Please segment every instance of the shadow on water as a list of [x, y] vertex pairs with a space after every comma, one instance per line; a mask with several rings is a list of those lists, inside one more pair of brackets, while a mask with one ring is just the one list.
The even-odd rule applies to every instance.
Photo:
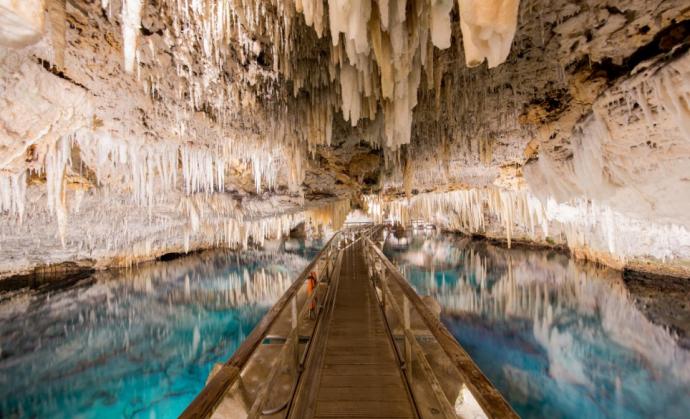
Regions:
[[500, 390], [522, 417], [602, 417], [633, 418], [652, 417], [685, 418], [690, 410], [690, 354], [684, 340], [690, 325], [686, 311], [690, 293], [690, 285], [687, 281], [633, 276], [615, 271], [577, 262], [560, 252], [525, 248], [510, 249], [453, 235], [427, 235], [390, 240], [385, 250], [420, 294], [434, 296], [442, 307], [442, 320], [487, 376]]
[[235, 350], [308, 262], [309, 246], [294, 242], [299, 254], [286, 253], [206, 251], [189, 256], [171, 255], [166, 262], [148, 263], [133, 269], [78, 273], [56, 281], [31, 278], [16, 278], [6, 283], [0, 294], [0, 417], [176, 417], [202, 388], [213, 365], [229, 358]]

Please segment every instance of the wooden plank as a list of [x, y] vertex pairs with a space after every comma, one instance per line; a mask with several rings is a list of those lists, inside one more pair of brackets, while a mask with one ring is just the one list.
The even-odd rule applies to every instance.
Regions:
[[190, 411], [188, 417], [200, 417], [205, 412], [212, 412], [217, 406], [219, 402], [213, 399], [213, 395], [205, 398], [206, 394], [214, 395], [219, 394], [224, 395], [228, 388], [227, 383], [233, 383], [239, 376], [240, 371], [235, 367], [223, 365], [219, 371], [214, 375], [213, 379], [208, 382], [204, 388], [204, 390], [208, 389], [205, 393], [201, 394], [195, 400], [196, 404], [188, 406], [185, 412]]
[[322, 368], [322, 374], [326, 375], [349, 376], [354, 375], [364, 377], [369, 380], [373, 379], [369, 376], [374, 376], [374, 380], [383, 375], [400, 375], [392, 360], [382, 360], [377, 364], [371, 364], [367, 365], [357, 364], [352, 364], [346, 365], [340, 364], [334, 365], [325, 363]]
[[332, 417], [336, 416], [343, 417], [380, 418], [411, 418], [413, 415], [408, 403], [401, 403], [400, 401], [370, 400], [334, 401], [324, 401], [318, 400], [316, 406], [316, 417]]
[[454, 406], [451, 405], [435, 375], [434, 371], [429, 364], [424, 353], [415, 336], [409, 327], [409, 304], [408, 300], [404, 300], [405, 311], [404, 314], [395, 299], [387, 281], [382, 281], [383, 292], [387, 295], [387, 300], [398, 318], [404, 318], [405, 327], [404, 331], [406, 338], [405, 345], [409, 350], [406, 359], [411, 362], [413, 352], [419, 364], [437, 403], [436, 404], [447, 418], [451, 418], [455, 416]]
[[321, 388], [330, 387], [371, 387], [395, 385], [400, 385], [401, 391], [404, 391], [404, 387], [402, 387], [401, 379], [396, 376], [383, 376], [376, 380], [372, 380], [362, 376], [337, 376], [323, 375], [320, 384]]
[[343, 355], [359, 353], [360, 354], [371, 354], [373, 355], [381, 353], [392, 354], [389, 350], [388, 344], [384, 342], [375, 342], [367, 341], [360, 345], [348, 343], [338, 344], [332, 344], [328, 345], [328, 354], [338, 355], [343, 354]]
[[341, 263], [340, 280], [334, 306], [334, 312], [329, 325], [325, 344], [325, 355], [319, 366], [309, 366], [320, 369], [315, 405], [313, 413], [315, 417], [415, 417], [416, 413], [409, 395], [386, 329], [383, 316], [370, 281], [360, 245], [356, 245], [346, 251]]
[[375, 365], [384, 362], [394, 362], [395, 360], [391, 354], [378, 354], [344, 353], [334, 354], [333, 352], [329, 352], [324, 361], [326, 365]]
[[327, 387], [322, 389], [320, 393], [320, 401], [347, 400], [353, 401], [358, 400], [378, 400], [399, 401], [407, 404], [407, 396], [402, 386], [382, 386], [378, 387]]
[[[400, 367], [387, 325], [377, 299], [376, 292], [368, 277], [368, 271], [363, 253], [363, 240], [359, 240], [339, 254], [335, 268], [340, 285], [335, 290], [326, 314], [318, 328], [318, 339], [312, 339], [314, 357], [310, 355], [297, 388], [298, 392], [285, 414], [302, 419], [309, 417], [367, 417], [372, 418], [395, 417], [417, 417], [417, 410]], [[441, 323], [428, 309], [404, 278], [376, 247], [372, 245], [373, 250], [383, 262], [391, 279], [419, 314], [422, 321], [415, 320], [420, 327], [422, 322], [431, 331], [434, 339], [459, 372], [486, 413], [492, 417], [517, 417], [510, 407]], [[330, 241], [261, 321], [242, 346], [214, 377], [181, 417], [208, 417], [233, 383], [268, 331], [274, 332], [286, 304], [297, 292], [308, 272], [312, 270], [326, 248], [334, 242]], [[433, 367], [427, 363], [421, 363], [421, 368], [427, 380], [434, 375]], [[430, 384], [435, 395], [441, 394], [440, 384], [432, 379]], [[405, 333], [410, 342], [417, 343], [415, 335], [406, 329]], [[412, 348], [419, 358], [423, 357], [423, 351], [418, 344]], [[366, 245], [371, 247], [371, 242], [366, 238]]]

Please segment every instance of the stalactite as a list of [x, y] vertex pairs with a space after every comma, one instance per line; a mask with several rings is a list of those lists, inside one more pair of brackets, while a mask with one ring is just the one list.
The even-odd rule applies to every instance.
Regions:
[[[542, 202], [526, 189], [513, 191], [496, 188], [484, 188], [420, 194], [408, 199], [400, 199], [383, 203], [383, 211], [372, 205], [372, 210], [382, 211], [388, 220], [406, 225], [415, 220], [425, 220], [447, 229], [460, 231], [470, 234], [501, 234], [510, 244], [515, 237], [515, 232], [519, 231], [523, 239], [546, 243], [555, 243], [561, 234], [570, 248], [586, 257], [596, 254], [607, 254], [611, 259], [623, 261], [630, 258], [651, 256], [662, 261], [673, 258], [690, 250], [690, 231], [679, 225], [654, 223], [625, 216], [604, 205], [582, 200], [561, 204], [552, 199]], [[370, 212], [371, 217], [375, 217], [376, 213]], [[502, 227], [496, 232], [497, 225]]]
[[67, 18], [66, 17], [66, 0], [49, 0], [47, 6], [50, 25], [51, 37], [51, 41], [53, 46], [54, 56], [54, 63], [58, 69], [64, 69], [65, 63], [65, 53]]
[[65, 245], [65, 239], [67, 224], [67, 213], [65, 203], [66, 198], [65, 181], [65, 170], [70, 158], [70, 151], [72, 139], [68, 137], [63, 137], [54, 144], [46, 155], [44, 169], [45, 167], [48, 205], [49, 211], [53, 213], [57, 221], [58, 227], [58, 232], [63, 248]]
[[345, 199], [344, 200], [340, 200], [309, 210], [305, 213], [306, 220], [313, 225], [317, 227], [327, 226], [334, 231], [341, 229], [351, 209], [351, 204], [349, 200]]
[[470, 67], [479, 66], [486, 58], [489, 68], [493, 68], [504, 62], [508, 57], [517, 26], [517, 15], [519, 7], [519, 0], [458, 0], [461, 19], [461, 26], [466, 63]]
[[137, 46], [137, 38], [140, 30], [141, 20], [142, 5], [143, 0], [123, 0], [122, 7], [122, 20], [123, 42], [124, 68], [126, 72], [131, 73], [134, 71], [135, 61], [135, 57]]
[[410, 199], [412, 196], [412, 188], [414, 172], [413, 161], [409, 153], [409, 149], [406, 149], [406, 156], [404, 165], [403, 176], [403, 189], [407, 198]]
[[[511, 74], [513, 63], [490, 71], [486, 68], [459, 71], [452, 66], [487, 64], [492, 69], [507, 60], [518, 23], [519, 0], [458, 0], [463, 47], [449, 50], [457, 31], [453, 0], [104, 0], [66, 7], [65, 0], [13, 2], [9, 15], [19, 25], [0, 28], [0, 43], [12, 48], [28, 47], [48, 15], [49, 39], [21, 51], [2, 52], [3, 66], [12, 69], [12, 76], [0, 78], [4, 86], [11, 86], [14, 74], [41, 82], [35, 93], [28, 87], [19, 90], [39, 96], [62, 96], [51, 88], [75, 89], [96, 103], [94, 115], [68, 102], [52, 116], [50, 100], [22, 122], [30, 128], [5, 126], [11, 145], [0, 168], [0, 210], [12, 224], [34, 213], [39, 221], [57, 224], [62, 247], [104, 245], [109, 250], [134, 242], [147, 254], [157, 247], [154, 239], [144, 239], [135, 231], [136, 220], [104, 240], [67, 231], [68, 222], [78, 212], [95, 224], [107, 218], [106, 210], [81, 206], [111, 196], [122, 201], [122, 212], [134, 211], [168, 243], [193, 248], [201, 235], [224, 244], [245, 245], [255, 236], [275, 235], [300, 218], [272, 219], [276, 226], [258, 220], [271, 211], [242, 209], [260, 195], [263, 200], [277, 198], [275, 211], [295, 212], [322, 188], [309, 190], [313, 169], [323, 170], [325, 148], [333, 145], [338, 160], [347, 160], [350, 149], [369, 147], [382, 152], [386, 168], [379, 183], [361, 188], [404, 191], [407, 199], [390, 202], [380, 197], [367, 203], [377, 220], [386, 213], [402, 221], [418, 216], [469, 232], [487, 232], [498, 225], [509, 243], [525, 234], [546, 238], [552, 231], [567, 238], [569, 245], [586, 247], [594, 245], [625, 256], [640, 253], [617, 238], [617, 224], [639, 225], [626, 220], [610, 199], [631, 196], [653, 209], [666, 200], [657, 199], [656, 191], [669, 190], [669, 183], [634, 194], [643, 161], [630, 156], [644, 146], [643, 140], [631, 145], [617, 138], [611, 112], [621, 111], [630, 124], [642, 118], [649, 138], [670, 120], [682, 135], [662, 135], [658, 147], [671, 157], [690, 137], [688, 62], [679, 49], [638, 66], [621, 80], [606, 79], [617, 87], [592, 93], [597, 101], [588, 115], [584, 110], [570, 139], [572, 158], [559, 168], [556, 159], [541, 148], [539, 154], [531, 152], [525, 174], [539, 200], [524, 192], [490, 188], [438, 195], [417, 192], [491, 184], [503, 160], [522, 165], [521, 144], [511, 138], [529, 131], [517, 117], [525, 104], [549, 115], [536, 115], [543, 120], [568, 112], [568, 96], [576, 89], [560, 67], [561, 79], [549, 86], [555, 97], [532, 97], [546, 84], [522, 88], [524, 73]], [[671, 242], [685, 247], [683, 227], [676, 231], [668, 223], [649, 228], [661, 232], [656, 240], [668, 242], [653, 254], [667, 258], [679, 253], [669, 250]], [[301, 215], [302, 219], [338, 228], [347, 210], [345, 205]], [[99, 53], [121, 52], [125, 71], [93, 71]], [[538, 61], [544, 68], [554, 63], [534, 60], [532, 32], [518, 40], [521, 59]], [[324, 180], [324, 192], [343, 197], [352, 191], [331, 179]], [[480, 170], [488, 180], [465, 182], [459, 171]], [[131, 105], [109, 93], [111, 75]], [[47, 212], [32, 197], [42, 191], [45, 172]], [[32, 130], [33, 119], [69, 119]], [[120, 24], [123, 44], [111, 39], [112, 28]], [[662, 161], [681, 173], [683, 161]], [[549, 23], [557, 36], [549, 42], [561, 42], [556, 23]], [[93, 47], [82, 58], [76, 46]], [[63, 59], [66, 46], [70, 57], [67, 69]], [[618, 161], [610, 165], [609, 155], [617, 153]], [[668, 237], [670, 231], [677, 232], [678, 241]], [[585, 222], [584, 213], [598, 222]], [[14, 68], [15, 55], [23, 60]]]
[[45, 16], [43, 12], [45, 5], [44, 0], [23, 0], [19, 1], [3, 1], [0, 10], [0, 45], [12, 48], [22, 48], [38, 41], [43, 35]]
[[0, 173], [0, 213], [5, 212], [17, 217], [20, 223], [22, 222], [24, 215], [27, 183], [26, 172], [23, 171], [17, 174], [4, 174]]
[[451, 38], [452, 32], [451, 28], [450, 13], [453, 6], [453, 0], [432, 0], [430, 30], [431, 28], [431, 39], [433, 44], [440, 49], [445, 49], [451, 47]]
[[591, 200], [633, 218], [649, 218], [655, 213], [662, 223], [676, 220], [687, 223], [687, 203], [670, 190], [678, 188], [677, 180], [684, 179], [688, 163], [687, 152], [690, 141], [690, 114], [685, 105], [690, 97], [690, 56], [686, 55], [668, 61], [663, 65], [644, 67], [637, 73], [600, 96], [592, 106], [592, 111], [584, 116], [567, 141], [568, 162], [564, 164], [558, 154], [547, 151], [539, 153], [539, 158], [524, 168], [525, 178], [535, 194], [544, 202], [550, 199], [566, 205], [577, 199]]

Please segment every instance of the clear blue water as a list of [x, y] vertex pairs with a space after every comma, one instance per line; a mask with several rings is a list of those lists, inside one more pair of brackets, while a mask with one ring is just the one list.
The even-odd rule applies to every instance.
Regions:
[[[147, 265], [133, 270], [98, 273], [65, 287], [51, 285], [4, 292], [0, 294], [0, 417], [91, 417], [95, 418], [146, 417], [177, 417], [202, 388], [213, 365], [229, 358], [291, 281], [309, 262], [301, 255], [251, 253], [240, 256], [222, 253], [207, 253]], [[299, 246], [298, 251], [306, 256], [311, 251]]]
[[690, 351], [679, 346], [674, 336], [663, 327], [652, 323], [638, 309], [618, 272], [578, 263], [559, 253], [543, 250], [507, 249], [450, 235], [412, 236], [406, 246], [394, 240], [388, 242], [385, 250], [388, 256], [399, 265], [415, 289], [422, 295], [433, 295], [442, 307], [442, 321], [519, 414], [526, 418], [652, 418], [690, 418]]

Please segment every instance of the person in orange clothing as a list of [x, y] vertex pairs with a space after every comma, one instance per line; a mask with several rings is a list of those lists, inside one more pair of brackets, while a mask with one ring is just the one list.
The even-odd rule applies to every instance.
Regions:
[[[316, 274], [313, 270], [309, 275], [307, 279], [307, 294], [310, 298], [314, 293], [317, 286], [317, 281]], [[316, 310], [317, 299], [315, 294], [310, 304], [309, 311], [309, 318], [315, 318]]]

